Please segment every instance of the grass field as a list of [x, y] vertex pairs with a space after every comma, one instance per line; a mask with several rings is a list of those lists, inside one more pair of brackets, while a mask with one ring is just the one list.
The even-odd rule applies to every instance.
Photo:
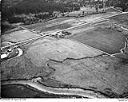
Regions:
[[2, 36], [2, 42], [6, 41], [15, 42], [23, 41], [24, 40], [36, 37], [40, 36], [38, 35], [33, 33], [27, 30], [21, 30], [19, 31], [11, 32], [10, 34], [6, 34]]
[[[114, 53], [116, 53], [120, 51], [120, 49], [124, 47], [125, 38], [122, 33], [112, 29], [111, 28], [103, 27], [105, 25], [100, 24], [99, 28], [98, 26], [97, 28], [96, 26], [89, 30], [86, 30], [84, 31], [84, 27], [82, 27], [76, 30], [78, 31], [80, 31], [74, 34], [74, 35], [70, 37], [70, 39], [74, 39], [83, 43], [91, 46], [104, 51], [111, 54]], [[87, 28], [87, 26], [85, 26], [85, 30]], [[73, 30], [70, 31], [73, 32]]]
[[115, 22], [124, 26], [127, 28], [128, 28], [128, 13], [119, 15], [109, 18], [110, 20], [115, 21]]
[[[119, 58], [113, 57], [106, 55], [102, 52], [103, 51], [111, 54], [119, 52], [122, 47], [124, 47], [124, 43], [126, 39], [122, 32], [110, 27], [112, 21], [103, 21], [97, 24], [98, 20], [94, 18], [94, 14], [90, 19], [79, 18], [80, 22], [88, 20], [89, 24], [85, 23], [84, 25], [66, 30], [73, 34], [65, 39], [58, 39], [50, 37], [42, 38], [35, 41], [29, 44], [23, 46], [23, 50], [24, 52], [22, 56], [6, 60], [1, 63], [2, 69], [1, 71], [2, 75], [1, 80], [22, 79], [28, 79], [35, 78], [40, 76], [43, 80], [42, 81], [42, 85], [44, 79], [47, 80], [52, 79], [52, 81], [48, 81], [44, 84], [47, 86], [53, 85], [52, 87], [59, 85], [56, 81], [70, 85], [74, 85], [74, 86], [86, 89], [90, 89], [96, 92], [101, 92], [105, 94], [110, 97], [118, 98], [124, 96], [128, 91], [128, 63]], [[76, 19], [70, 18], [66, 19], [57, 19], [49, 21], [45, 24], [41, 23], [37, 25], [31, 25], [30, 28], [31, 29], [46, 31], [54, 30], [59, 29], [70, 28], [70, 26], [74, 26]], [[31, 37], [40, 36], [30, 32], [26, 30], [23, 31], [17, 31], [6, 35], [2, 35], [4, 41], [9, 41], [16, 42], [27, 39]], [[104, 16], [102, 14], [99, 20]], [[59, 90], [61, 94], [63, 90]], [[97, 15], [98, 18], [101, 15]], [[55, 88], [47, 87], [49, 88], [53, 89]], [[12, 89], [11, 92], [15, 92]], [[69, 93], [70, 88], [68, 88]], [[101, 52], [98, 49], [102, 50]], [[107, 13], [105, 16], [106, 17]]]
[[71, 26], [71, 25], [67, 23], [63, 23], [63, 24], [54, 25], [50, 27], [42, 27], [41, 31], [44, 32], [53, 30], [58, 29], [59, 30], [66, 29], [73, 26]]
[[[56, 29], [56, 28], [59, 29], [58, 27], [59, 27], [59, 24], [61, 24], [61, 26], [62, 28], [67, 28], [67, 27], [70, 27], [70, 25], [67, 24], [64, 24], [64, 27], [62, 27], [63, 25], [62, 24], [63, 22], [65, 22], [66, 20], [69, 20], [70, 18], [57, 18], [57, 19], [54, 19], [44, 23], [37, 23], [37, 24], [29, 25], [29, 26], [24, 26], [27, 27], [28, 29], [33, 29], [37, 31], [44, 31], [44, 29], [51, 30], [51, 29]], [[50, 27], [47, 27], [48, 25], [50, 25]], [[53, 25], [53, 28], [52, 28]], [[71, 18], [72, 19], [72, 18]]]

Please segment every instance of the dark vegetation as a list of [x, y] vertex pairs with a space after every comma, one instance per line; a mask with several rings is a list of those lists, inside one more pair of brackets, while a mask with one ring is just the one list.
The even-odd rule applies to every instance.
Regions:
[[[56, 3], [52, 2], [48, 2], [41, 0], [23, 0], [22, 2], [18, 3], [18, 4], [11, 7], [9, 7], [3, 6], [3, 13], [4, 11], [3, 16], [3, 18], [7, 18], [8, 16], [11, 17], [15, 15], [16, 13], [16, 15], [21, 14], [25, 14], [27, 15], [31, 13], [36, 15], [36, 17], [38, 17], [38, 13], [43, 12], [48, 12], [50, 16], [53, 12], [54, 11], [58, 11], [62, 12], [71, 11], [74, 9], [79, 10], [79, 9], [78, 5], [70, 4]], [[44, 14], [45, 16], [46, 16], [46, 14]], [[41, 15], [40, 13], [39, 16]], [[43, 17], [45, 18], [47, 17], [45, 17]]]
[[116, 23], [121, 25], [125, 27], [126, 28], [128, 28], [128, 12], [127, 14], [117, 15], [119, 16], [114, 16], [110, 18], [108, 18]]
[[[3, 28], [2, 31], [5, 31], [6, 29], [3, 29], [7, 27], [8, 30], [8, 26], [9, 27], [13, 28], [12, 27], [10, 24], [11, 23], [17, 23], [21, 22], [26, 25], [32, 24], [40, 22], [42, 22], [42, 20], [50, 18], [55, 17], [55, 13], [62, 13], [80, 9], [80, 6], [77, 4], [69, 3], [65, 3], [57, 2], [57, 3], [51, 0], [21, 0], [17, 1], [19, 0], [11, 0], [14, 2], [9, 2], [8, 0], [4, 0], [3, 2], [2, 9], [2, 26], [6, 26], [1, 28]], [[6, 20], [6, 24], [5, 22]]]
[[72, 97], [77, 98], [83, 98], [81, 96], [71, 95], [58, 95], [54, 94], [50, 93], [52, 94], [46, 92], [42, 92], [33, 88], [29, 86], [19, 85], [21, 84], [17, 85], [19, 84], [16, 85], [14, 84], [12, 85], [2, 85], [1, 92], [2, 90], [1, 97], [4, 98], [74, 98]]
[[[94, 2], [94, 0], [2, 0], [2, 32], [4, 33], [6, 30], [11, 29], [15, 27], [14, 24], [19, 23], [21, 23], [25, 25], [28, 25], [36, 23], [41, 22], [47, 19], [55, 18], [59, 15], [64, 16], [64, 12], [71, 12], [75, 10], [80, 10], [80, 6], [84, 6], [88, 5], [95, 6], [98, 2], [99, 4], [99, 8], [102, 8], [103, 6], [101, 1]], [[105, 4], [106, 6], [110, 6], [121, 7], [123, 11], [127, 11], [128, 9], [128, 0], [108, 0]]]
[[128, 0], [108, 0], [107, 4], [110, 5], [117, 7], [121, 7], [122, 9], [122, 11], [128, 11]]

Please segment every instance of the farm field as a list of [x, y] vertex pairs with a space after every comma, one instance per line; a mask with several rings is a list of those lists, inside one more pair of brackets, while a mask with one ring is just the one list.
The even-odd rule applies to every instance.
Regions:
[[[16, 31], [9, 34], [2, 35], [2, 42], [10, 42], [14, 43], [22, 41], [28, 39], [36, 37], [41, 37], [43, 33], [54, 32], [64, 30], [72, 34], [63, 38], [58, 38], [49, 36], [47, 37], [32, 41], [28, 44], [19, 46], [23, 51], [23, 54], [1, 62], [2, 71], [1, 69], [2, 76], [1, 77], [3, 85], [14, 84], [23, 84], [28, 85], [34, 89], [39, 90], [43, 92], [56, 94], [59, 95], [65, 94], [66, 95], [74, 95], [86, 97], [87, 96], [98, 97], [102, 96], [112, 98], [122, 98], [127, 97], [128, 89], [128, 63], [126, 59], [122, 59], [117, 57], [111, 56], [111, 54], [120, 53], [120, 50], [125, 47], [127, 35], [122, 31], [120, 31], [113, 27], [113, 24], [117, 21], [111, 21], [108, 17], [117, 14], [115, 13], [109, 13], [105, 14], [92, 15], [87, 17], [75, 18], [60, 18], [53, 20], [46, 22], [48, 23], [28, 26], [29, 29], [42, 32], [42, 33], [38, 34], [32, 32], [27, 30]], [[38, 93], [34, 93], [30, 96], [38, 97], [42, 97]], [[125, 21], [119, 22], [118, 23], [123, 25]], [[21, 86], [17, 89], [15, 90], [20, 90]], [[33, 92], [29, 90], [25, 91]]]
[[120, 24], [125, 27], [128, 28], [128, 13], [125, 13], [119, 16], [110, 17], [109, 19], [116, 22], [116, 23]]
[[[124, 35], [122, 33], [108, 27], [107, 26], [109, 26], [110, 25], [110, 21], [108, 24], [108, 22], [102, 22], [104, 23], [100, 24], [100, 26], [97, 25], [92, 27], [90, 30], [89, 27], [88, 28], [89, 30], [86, 30], [84, 26], [80, 26], [82, 27], [77, 29], [78, 28], [73, 29], [75, 30], [76, 29], [78, 30], [76, 32], [72, 30], [69, 30], [69, 32], [73, 32], [73, 35], [69, 37], [69, 39], [73, 39], [81, 42], [88, 45], [101, 50], [108, 53], [112, 54], [115, 53], [120, 52], [120, 49], [124, 47], [126, 39]], [[107, 25], [105, 28], [104, 24], [106, 23], [106, 25]]]

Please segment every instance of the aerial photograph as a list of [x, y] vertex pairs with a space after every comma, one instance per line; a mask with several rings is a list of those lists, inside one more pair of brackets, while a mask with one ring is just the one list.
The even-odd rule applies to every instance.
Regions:
[[1, 44], [1, 74], [0, 79], [1, 87], [1, 98], [38, 98], [45, 99], [43, 98], [52, 99], [50, 98], [58, 99], [56, 98], [63, 99], [109, 99], [128, 99], [128, 0], [0, 0], [0, 4], [1, 6], [0, 10]]

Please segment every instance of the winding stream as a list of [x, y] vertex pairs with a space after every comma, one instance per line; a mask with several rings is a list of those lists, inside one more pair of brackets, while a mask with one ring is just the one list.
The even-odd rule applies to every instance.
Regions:
[[[10, 81], [6, 81], [2, 82], [2, 85], [18, 84], [25, 85], [29, 85], [31, 87], [41, 91], [44, 92], [55, 94], [60, 95], [75, 95], [91, 98], [105, 98], [105, 96], [98, 93], [95, 93], [94, 91], [79, 89], [81, 88], [58, 88], [48, 87], [40, 83], [39, 84], [39, 80], [41, 80], [41, 78], [35, 78], [37, 79], [27, 80], [15, 80], [11, 81], [10, 79]], [[9, 59], [15, 57], [19, 57], [23, 55], [23, 50], [19, 48], [16, 48], [15, 52], [14, 49], [12, 54], [8, 53], [5, 53], [1, 55], [1, 59]], [[117, 54], [119, 53], [112, 54], [111, 54], [104, 52], [105, 54], [111, 56], [111, 57], [115, 57], [116, 54]], [[122, 49], [123, 50], [127, 47], [125, 46], [125, 47], [121, 49], [120, 48], [120, 53], [123, 53]], [[125, 45], [127, 44], [127, 43], [126, 41]], [[71, 29], [70, 27], [69, 29]], [[124, 29], [123, 27], [122, 29]], [[126, 28], [125, 30], [127, 30]]]
[[8, 81], [2, 82], [2, 85], [18, 84], [23, 85], [27, 85], [40, 91], [52, 94], [63, 95], [75, 95], [84, 97], [93, 98], [104, 98], [106, 97], [102, 95], [89, 90], [85, 90], [77, 88], [56, 88], [44, 86], [44, 85], [39, 83], [38, 80], [40, 80], [40, 78], [36, 78], [38, 79], [30, 80], [22, 80]]

